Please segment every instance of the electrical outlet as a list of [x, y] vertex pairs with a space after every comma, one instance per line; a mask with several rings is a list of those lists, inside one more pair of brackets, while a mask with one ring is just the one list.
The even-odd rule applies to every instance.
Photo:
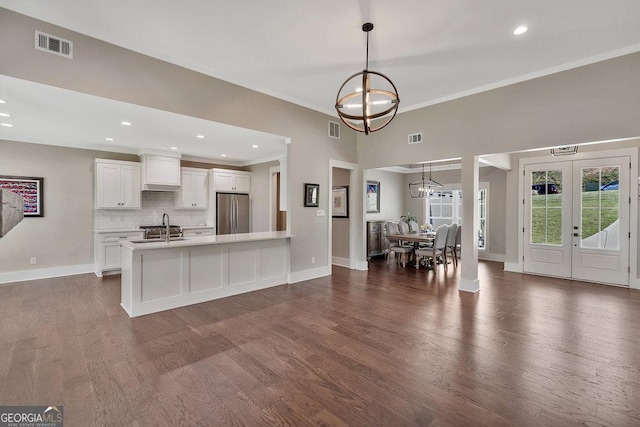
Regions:
[[311, 259], [311, 263], [314, 264], [315, 264], [316, 260], [315, 257], [312, 257]]
[[30, 260], [30, 264], [32, 265], [36, 265], [37, 263], [37, 257], [31, 257]]

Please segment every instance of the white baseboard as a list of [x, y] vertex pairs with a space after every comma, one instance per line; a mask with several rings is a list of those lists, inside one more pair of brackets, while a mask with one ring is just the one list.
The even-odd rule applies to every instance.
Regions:
[[476, 293], [480, 291], [480, 287], [479, 280], [477, 279], [472, 280], [468, 279], [460, 279], [458, 285], [458, 289], [465, 292]]
[[0, 284], [42, 279], [81, 274], [92, 273], [94, 272], [94, 264], [86, 264], [84, 265], [77, 265], [58, 267], [39, 269], [0, 273]]
[[304, 281], [327, 276], [331, 275], [331, 266], [326, 266], [317, 268], [293, 272], [289, 273], [289, 282], [290, 284]]
[[479, 251], [478, 253], [478, 257], [480, 260], [484, 260], [500, 262], [504, 262], [505, 260], [505, 255], [503, 254], [487, 253], [488, 252]]
[[348, 268], [350, 268], [350, 260], [346, 258], [336, 257], [332, 257], [332, 264]]
[[523, 271], [523, 265], [520, 263], [515, 263], [505, 262], [504, 265], [504, 271], [520, 273], [524, 272]]
[[367, 271], [368, 269], [368, 261], [359, 261], [357, 262], [356, 263], [356, 270], [363, 271]]

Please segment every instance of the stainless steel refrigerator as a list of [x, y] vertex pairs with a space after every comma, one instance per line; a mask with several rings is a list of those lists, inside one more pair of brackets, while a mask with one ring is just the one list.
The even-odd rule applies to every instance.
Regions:
[[249, 194], [217, 193], [216, 200], [216, 234], [224, 234], [247, 233], [250, 231], [250, 201]]

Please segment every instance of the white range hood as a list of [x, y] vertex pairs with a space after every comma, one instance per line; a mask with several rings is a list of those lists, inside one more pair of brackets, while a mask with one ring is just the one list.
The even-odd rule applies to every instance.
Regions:
[[140, 160], [142, 163], [142, 191], [179, 191], [181, 183], [180, 154], [176, 153], [164, 153], [160, 154], [154, 153], [145, 153], [140, 155]]

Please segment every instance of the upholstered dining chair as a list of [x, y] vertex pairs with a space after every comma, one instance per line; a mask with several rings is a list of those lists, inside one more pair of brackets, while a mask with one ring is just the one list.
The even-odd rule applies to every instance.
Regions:
[[460, 224], [457, 229], [455, 240], [455, 245], [454, 243], [453, 249], [454, 261], [456, 265], [458, 264], [458, 260], [459, 252], [461, 249], [461, 230], [462, 226]]
[[408, 224], [410, 233], [418, 233], [420, 232], [420, 228], [418, 223], [415, 221], [411, 220]]
[[393, 253], [396, 258], [396, 262], [400, 261], [404, 268], [409, 260], [413, 253], [413, 247], [404, 246], [397, 240], [393, 240], [388, 237], [389, 235], [400, 234], [404, 234], [399, 231], [398, 225], [392, 222], [386, 222], [385, 225], [385, 231], [389, 244], [387, 255], [387, 264], [388, 266], [391, 253]]
[[409, 234], [410, 231], [409, 224], [403, 220], [401, 220], [397, 224], [401, 235], [402, 234]]
[[455, 223], [449, 226], [446, 241], [444, 259], [445, 257], [445, 263], [448, 263], [449, 253], [455, 267], [456, 264], [455, 251], [454, 249], [455, 245], [455, 240], [457, 232], [458, 227], [459, 226]]
[[418, 269], [420, 264], [420, 259], [425, 259], [428, 265], [429, 264], [435, 265], [439, 257], [443, 257], [443, 263], [447, 269], [446, 258], [445, 260], [446, 243], [449, 226], [445, 224], [441, 224], [436, 230], [433, 246], [429, 248], [420, 248], [415, 251], [416, 263], [416, 269]]

